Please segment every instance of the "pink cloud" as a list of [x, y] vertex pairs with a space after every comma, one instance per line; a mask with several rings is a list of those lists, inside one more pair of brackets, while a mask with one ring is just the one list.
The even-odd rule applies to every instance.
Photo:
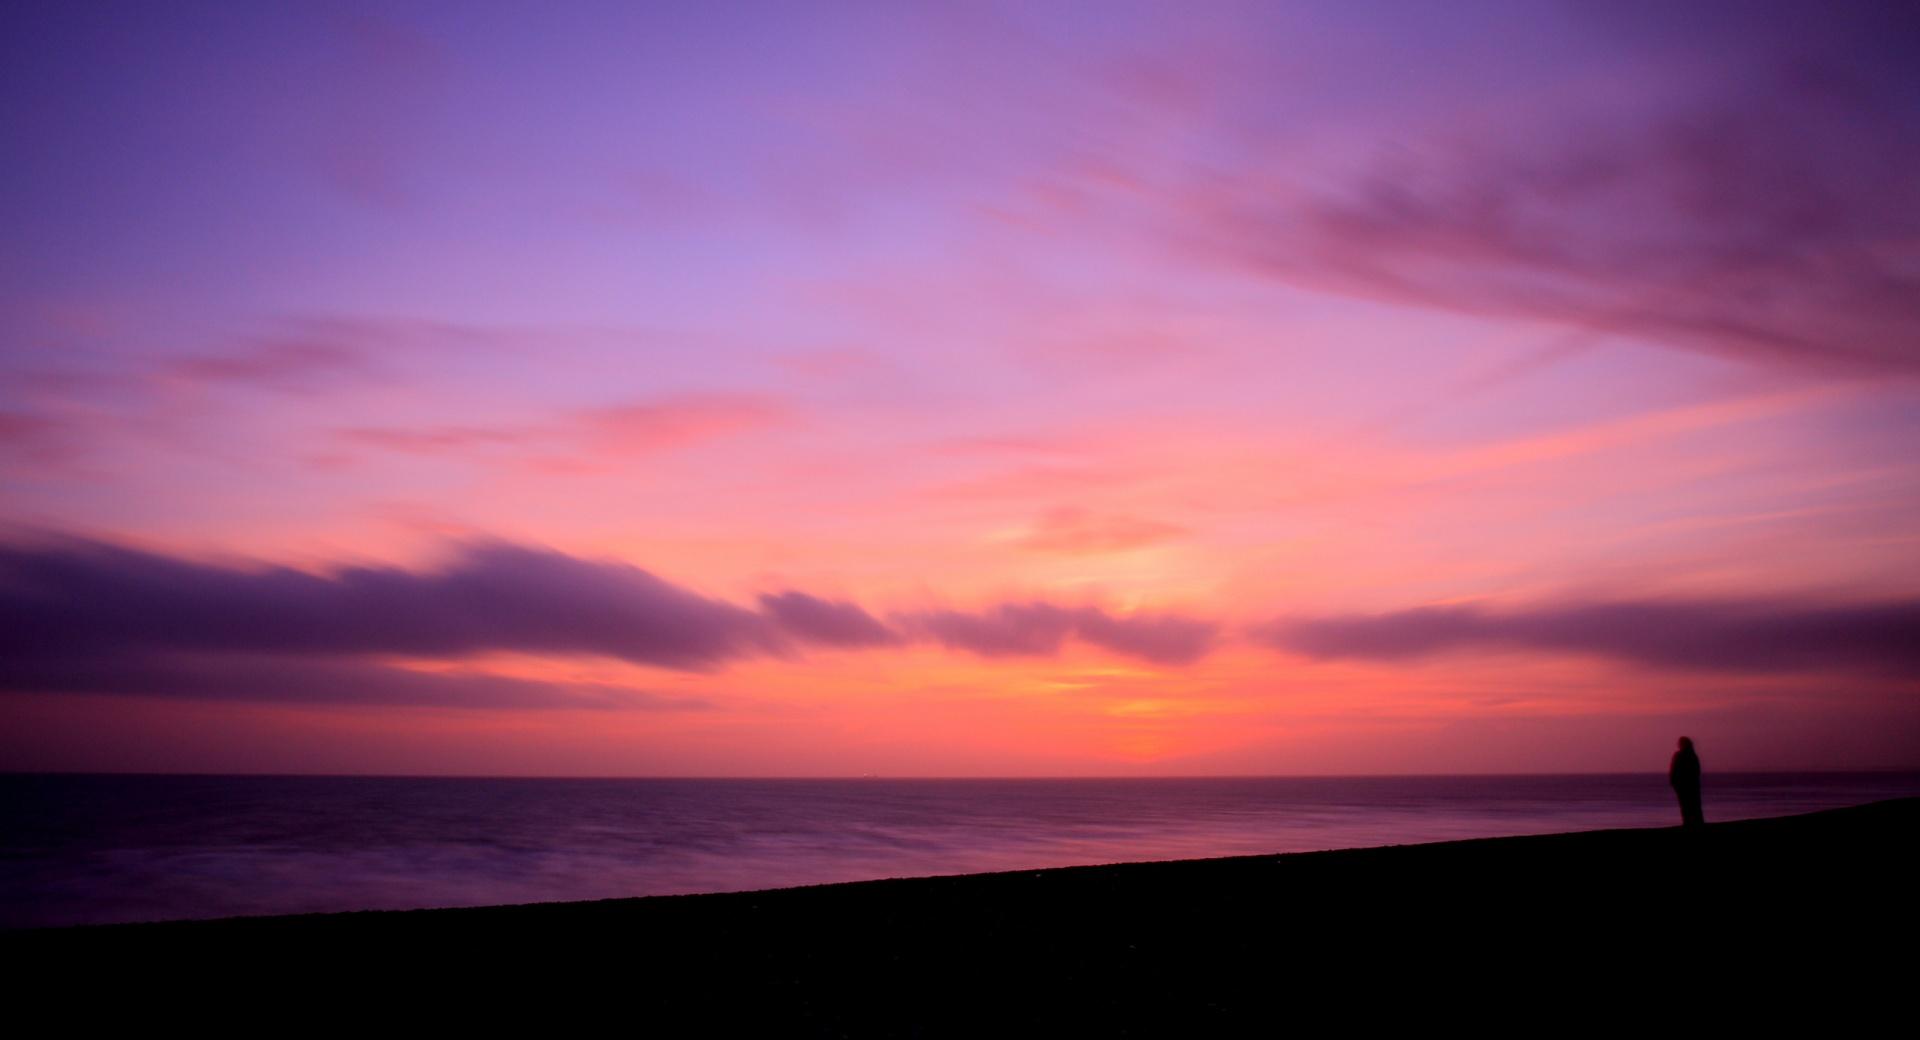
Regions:
[[597, 450], [612, 455], [643, 454], [736, 433], [774, 426], [792, 420], [790, 411], [770, 397], [744, 394], [711, 394], [686, 396], [596, 409], [582, 413], [580, 419], [589, 441]]
[[417, 429], [393, 428], [359, 428], [340, 431], [339, 436], [348, 442], [396, 452], [426, 455], [463, 452], [489, 447], [519, 445], [539, 435], [535, 432], [523, 429], [462, 426], [443, 426]]
[[1189, 532], [1180, 526], [1124, 515], [1098, 515], [1079, 508], [1063, 507], [1046, 513], [1017, 544], [1034, 551], [1072, 555], [1087, 555], [1124, 551], [1156, 544], [1185, 536]]
[[790, 410], [772, 398], [758, 395], [701, 394], [667, 397], [558, 414], [546, 421], [533, 424], [358, 427], [335, 431], [340, 440], [357, 446], [410, 455], [467, 456], [502, 448], [523, 448], [534, 452], [517, 461], [538, 472], [564, 475], [605, 472], [605, 461], [666, 451], [790, 421]]
[[39, 463], [49, 463], [65, 460], [72, 452], [65, 424], [47, 416], [33, 413], [0, 411], [0, 451], [18, 455]]
[[884, 356], [869, 350], [852, 347], [843, 347], [794, 352], [775, 358], [774, 363], [789, 374], [826, 381], [843, 381], [891, 374], [894, 366]]

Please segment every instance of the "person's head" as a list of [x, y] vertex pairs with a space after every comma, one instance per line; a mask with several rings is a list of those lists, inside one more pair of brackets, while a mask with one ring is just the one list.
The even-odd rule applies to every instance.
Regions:
[[1689, 737], [1681, 736], [1678, 740], [1678, 749], [1685, 751], [1691, 751], [1693, 748], [1693, 743]]

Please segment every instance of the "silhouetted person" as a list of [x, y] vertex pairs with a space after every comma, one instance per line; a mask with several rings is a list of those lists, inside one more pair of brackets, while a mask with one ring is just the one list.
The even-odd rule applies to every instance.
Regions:
[[1690, 828], [1704, 826], [1701, 797], [1701, 765], [1690, 738], [1683, 736], [1678, 740], [1678, 749], [1672, 757], [1669, 773], [1669, 780], [1677, 795], [1680, 803], [1684, 826]]

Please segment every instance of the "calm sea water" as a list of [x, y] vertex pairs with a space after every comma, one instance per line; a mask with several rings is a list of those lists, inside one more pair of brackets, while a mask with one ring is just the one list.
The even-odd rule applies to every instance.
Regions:
[[[1298, 851], [1602, 828], [1673, 825], [1679, 816], [1663, 775], [1457, 777], [960, 780], [631, 780], [69, 775], [0, 775], [0, 928], [257, 914], [471, 905], [753, 889], [814, 883], [1125, 861]], [[1920, 774], [1718, 774], [1708, 777], [1706, 807], [1709, 821], [1787, 814], [1920, 793]]]

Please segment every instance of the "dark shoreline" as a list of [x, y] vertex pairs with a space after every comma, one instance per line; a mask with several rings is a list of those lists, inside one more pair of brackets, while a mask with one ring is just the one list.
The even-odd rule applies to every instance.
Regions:
[[408, 986], [499, 979], [494, 999], [518, 1005], [547, 993], [622, 994], [645, 1005], [648, 1024], [687, 1023], [699, 1032], [731, 1025], [821, 1035], [919, 1034], [1007, 1029], [1024, 1033], [1159, 1033], [1179, 1022], [1204, 1030], [1250, 1030], [1280, 1002], [1319, 1021], [1408, 1021], [1478, 993], [1482, 1014], [1543, 1001], [1577, 1000], [1601, 1015], [1641, 1001], [1689, 1001], [1728, 984], [1773, 1001], [1850, 993], [1835, 1014], [1880, 996], [1902, 1000], [1912, 975], [1919, 798], [1800, 815], [1714, 824], [1696, 833], [1674, 828], [1602, 831], [1322, 852], [873, 881], [765, 891], [461, 909], [369, 912], [77, 927], [0, 933], [11, 977], [108, 977], [166, 989], [216, 979], [253, 999], [290, 991], [311, 1000], [316, 980], [341, 1004], [407, 999]]

